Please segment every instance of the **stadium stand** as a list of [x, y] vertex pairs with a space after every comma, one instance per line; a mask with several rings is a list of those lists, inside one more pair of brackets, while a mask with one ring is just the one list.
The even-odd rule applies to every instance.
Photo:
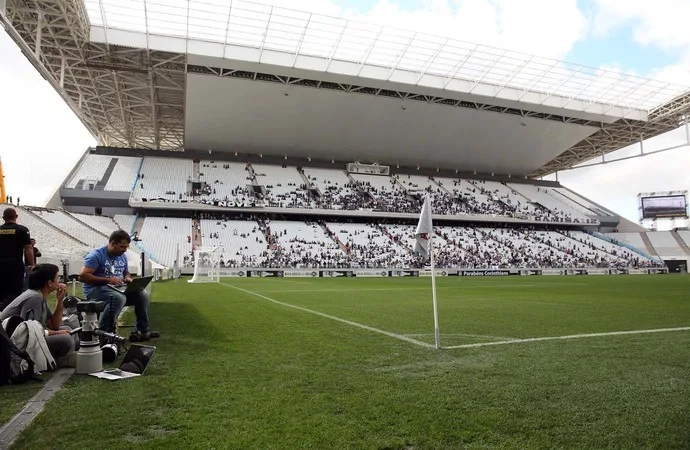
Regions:
[[[440, 185], [450, 196], [445, 202], [440, 204], [439, 209], [442, 213], [448, 211], [454, 214], [460, 213], [477, 214], [498, 215], [510, 217], [514, 209], [506, 207], [505, 204], [495, 202], [468, 180], [444, 178], [436, 178], [436, 183]], [[459, 209], [455, 206], [458, 202], [460, 204]]]
[[193, 160], [172, 158], [160, 158], [146, 157], [143, 161], [135, 187], [132, 193], [132, 198], [138, 200], [176, 202], [189, 199], [191, 191], [191, 184], [193, 173]]
[[690, 230], [680, 230], [679, 229], [678, 234], [687, 246], [690, 246]]
[[128, 157], [118, 157], [117, 162], [104, 187], [104, 191], [130, 192], [134, 183], [136, 180], [142, 162], [142, 158]]
[[607, 236], [615, 240], [623, 242], [641, 250], [647, 253], [651, 254], [644, 241], [642, 238], [641, 233], [637, 232], [617, 232], [615, 233], [606, 233], [606, 237]]
[[[180, 258], [191, 254], [192, 248], [191, 240], [187, 238], [192, 235], [192, 221], [187, 218], [147, 217], [144, 221], [139, 235], [149, 253], [149, 257], [160, 264], [169, 267], [174, 267], [177, 257], [177, 252], [178, 244], [180, 250], [179, 254]], [[182, 266], [183, 261], [179, 261], [179, 265]]]
[[310, 198], [304, 178], [298, 171], [296, 167], [288, 166], [283, 167], [274, 165], [252, 164], [251, 166], [255, 177], [256, 183], [260, 186], [264, 186], [266, 192], [265, 194], [266, 206], [282, 208], [305, 208], [310, 209], [315, 208], [315, 204], [314, 200]]
[[[597, 217], [611, 214], [565, 188], [549, 188], [520, 183], [459, 179], [402, 174], [387, 176], [348, 174], [344, 170], [213, 161], [146, 157], [141, 164], [131, 196], [133, 201], [180, 202], [197, 202], [216, 206], [231, 207], [266, 206], [276, 208], [288, 208], [350, 210], [368, 210], [380, 212], [415, 212], [419, 210], [424, 192], [432, 193], [435, 214], [444, 215], [466, 214], [500, 216], [537, 221], [589, 224], [597, 224]], [[131, 181], [128, 175], [117, 175], [113, 172], [108, 183], [121, 189]], [[135, 173], [134, 162], [142, 158], [118, 158], [128, 161], [129, 168], [122, 173]], [[96, 163], [89, 159], [101, 155], [89, 155], [82, 167]], [[201, 182], [201, 189], [192, 189], [192, 181]], [[75, 174], [68, 184], [73, 185], [76, 179], [83, 175]], [[195, 178], [195, 166], [199, 174]], [[258, 193], [263, 186], [263, 194]]]
[[428, 177], [412, 175], [401, 175], [396, 177], [397, 181], [404, 187], [409, 196], [414, 196], [421, 197], [427, 192], [431, 194], [432, 198], [433, 209], [436, 214], [449, 215], [453, 215], [463, 213], [468, 213], [479, 210], [478, 208], [472, 209], [467, 208], [464, 201], [458, 196], [449, 194], [445, 189]]
[[363, 192], [367, 192], [374, 200], [373, 210], [384, 212], [415, 212], [419, 210], [421, 203], [419, 197], [413, 195], [409, 195], [395, 177], [355, 174], [350, 174], [351, 178], [355, 181], [355, 183]]
[[68, 213], [58, 210], [53, 210], [42, 208], [31, 208], [32, 212], [51, 224], [89, 246], [90, 247], [98, 247], [104, 245], [107, 241], [106, 236], [83, 223], [73, 217]]
[[131, 234], [132, 234], [137, 215], [118, 215], [113, 216], [113, 220], [119, 228], [124, 230]]
[[613, 216], [610, 212], [603, 209], [583, 197], [568, 189], [564, 188], [552, 188], [552, 190], [559, 194], [556, 198], [564, 198], [566, 202], [588, 216]]
[[142, 158], [136, 157], [115, 157], [104, 155], [88, 154], [83, 160], [81, 164], [68, 182], [66, 183], [65, 188], [70, 189], [83, 189], [127, 192], [131, 191], [133, 183], [136, 177]]
[[65, 187], [69, 189], [85, 189], [85, 185], [91, 183], [93, 187], [101, 180], [109, 166], [112, 159], [112, 156], [98, 155], [93, 155], [89, 154], [84, 159], [79, 167], [72, 177], [67, 183]]
[[226, 267], [262, 267], [268, 255], [268, 245], [264, 235], [256, 221], [217, 219], [201, 219], [202, 245], [206, 247], [221, 247], [221, 266]]
[[323, 209], [352, 210], [371, 209], [372, 199], [367, 196], [365, 197], [348, 177], [345, 171], [328, 169], [310, 168], [304, 167], [303, 172], [309, 183], [309, 187], [317, 189], [320, 195], [317, 207]]
[[[435, 261], [436, 267], [462, 267], [460, 263], [467, 258], [467, 251], [454, 245], [445, 239], [437, 226], [435, 235], [433, 238]], [[416, 226], [408, 225], [386, 225], [385, 230], [390, 233], [394, 241], [406, 248], [412, 251], [415, 247], [416, 241], [415, 236]], [[425, 261], [411, 253], [406, 259], [410, 267], [421, 267]]]
[[658, 231], [654, 232], [647, 232], [646, 234], [655, 249], [657, 254], [672, 256], [681, 256], [685, 253], [673, 236], [670, 231]]
[[44, 219], [30, 210], [23, 207], [17, 207], [19, 216], [19, 223], [29, 228], [32, 237], [37, 240], [37, 245], [41, 250], [42, 254], [46, 257], [54, 256], [59, 258], [65, 255], [76, 254], [85, 254], [91, 249], [86, 243], [79, 240], [62, 231], [54, 224]]
[[202, 203], [208, 203], [223, 202], [228, 206], [235, 206], [240, 207], [249, 205], [251, 200], [247, 186], [252, 184], [252, 179], [246, 164], [238, 163], [219, 162], [208, 160], [202, 160], [199, 164], [200, 175], [199, 180], [202, 184], [198, 197]]
[[366, 224], [325, 223], [326, 230], [344, 247], [346, 252], [350, 257], [352, 267], [371, 268], [394, 267], [404, 267], [409, 266], [409, 251], [402, 246], [395, 243], [393, 239], [382, 230], [375, 225]]
[[271, 267], [285, 267], [308, 268], [327, 267], [332, 268], [349, 267], [347, 254], [325, 231], [320, 225], [314, 222], [280, 221], [272, 221], [266, 225], [269, 227], [272, 240], [276, 245], [271, 257], [266, 264]]
[[[26, 224], [40, 243], [42, 251], [57, 258], [74, 253], [83, 255], [92, 247], [104, 245], [107, 235], [118, 227], [133, 234], [136, 222], [142, 242], [132, 242], [132, 251], [145, 251], [151, 259], [165, 266], [175, 266], [178, 245], [181, 266], [193, 267], [193, 245], [220, 246], [223, 267], [368, 268], [419, 268], [426, 262], [413, 253], [415, 225], [395, 224], [284, 221], [255, 217], [251, 220], [238, 220], [225, 217], [195, 219], [154, 217], [138, 218], [133, 215], [117, 215], [113, 218], [38, 208], [23, 208], [22, 223]], [[437, 267], [482, 268], [648, 267], [661, 264], [655, 258], [615, 243], [620, 240], [631, 246], [645, 249], [641, 233], [611, 233], [609, 237], [579, 230], [548, 230], [531, 227], [466, 226], [436, 226], [434, 239]], [[649, 233], [651, 239], [662, 253], [683, 255], [682, 250], [670, 232]], [[410, 178], [409, 182], [424, 186], [424, 181]], [[690, 232], [682, 230], [678, 235], [688, 239]]]
[[[70, 213], [73, 217], [101, 233], [105, 236], [109, 236], [112, 232], [122, 228], [111, 217], [77, 213]], [[128, 228], [126, 231], [131, 232]]]
[[567, 267], [567, 266], [584, 268], [589, 267], [616, 267], [622, 265], [627, 267], [627, 259], [609, 254], [595, 246], [592, 246], [568, 236], [569, 234], [552, 231], [535, 231], [534, 234], [542, 242], [560, 251], [564, 260], [562, 267]]
[[[497, 222], [481, 226], [469, 224], [436, 226], [435, 231], [436, 267], [487, 268], [644, 267], [657, 264], [654, 248], [665, 254], [684, 254], [680, 239], [690, 239], [687, 232], [676, 235], [669, 233], [615, 233], [605, 236], [590, 230], [501, 225], [502, 217], [525, 219], [537, 222], [596, 224], [598, 217], [611, 214], [568, 189], [488, 180], [475, 180], [404, 174], [389, 176], [349, 174], [344, 170], [217, 161], [151, 157], [123, 158], [89, 154], [66, 185], [76, 186], [85, 180], [117, 190], [131, 190], [130, 199], [172, 203], [197, 202], [217, 206], [239, 207], [256, 205], [276, 208], [419, 213], [423, 194], [431, 193], [435, 215], [469, 214], [490, 216]], [[132, 242], [133, 251], [145, 251], [150, 258], [163, 265], [174, 266], [180, 244], [180, 266], [193, 267], [193, 246], [220, 246], [223, 267], [372, 268], [422, 267], [426, 262], [413, 253], [415, 227], [409, 224], [381, 223], [374, 221], [362, 225], [332, 218], [322, 222], [300, 216], [290, 221], [251, 215], [251, 220], [206, 212], [192, 219], [117, 215], [113, 218], [36, 208], [36, 216], [75, 238], [85, 248], [103, 244], [105, 237], [118, 227], [133, 235], [137, 230], [142, 242]], [[64, 243], [57, 246], [67, 249], [73, 247]], [[87, 180], [90, 169], [96, 174]]]
[[553, 195], [559, 195], [551, 192], [552, 188], [540, 187], [528, 184], [514, 183], [507, 185], [512, 189], [518, 192], [524, 196], [530, 201], [538, 204], [548, 209], [557, 217], [558, 221], [564, 222], [583, 223], [592, 223], [596, 221], [581, 212], [564, 203]]
[[621, 257], [625, 259], [634, 260], [639, 257], [639, 255], [624, 247], [618, 246], [610, 242], [595, 237], [587, 233], [580, 231], [565, 231], [562, 233], [585, 245], [600, 250], [610, 255]]

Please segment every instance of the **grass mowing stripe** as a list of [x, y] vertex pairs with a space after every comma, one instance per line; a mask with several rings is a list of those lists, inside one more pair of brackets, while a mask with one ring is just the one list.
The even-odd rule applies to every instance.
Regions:
[[518, 339], [491, 342], [468, 344], [444, 347], [444, 349], [456, 349], [480, 347], [498, 345], [516, 344], [530, 342], [534, 342], [554, 340], [576, 339], [592, 337], [599, 337], [623, 335], [643, 334], [669, 332], [690, 331], [690, 327], [678, 327], [676, 328], [650, 329], [646, 330], [638, 330], [611, 332], [582, 334], [559, 336]]
[[424, 347], [433, 348], [433, 345], [407, 337], [403, 335], [393, 333], [348, 320], [299, 306], [279, 301], [255, 292], [232, 285], [224, 283], [220, 283], [220, 284], [261, 298], [280, 305], [296, 309], [323, 317], [360, 328], [408, 342]]
[[[335, 289], [292, 289], [270, 290], [261, 289], [256, 291], [267, 293], [292, 292], [298, 292], [302, 293], [313, 292], [357, 292], [380, 291], [398, 291], [421, 290], [427, 290], [431, 293], [431, 285], [422, 287], [402, 287], [398, 288], [394, 287], [376, 288]], [[521, 283], [523, 284], [481, 285], [438, 286], [437, 290], [445, 289], [449, 290], [462, 289], [478, 289], [489, 288], [493, 289], [500, 288], [514, 288], [537, 287], [548, 287], [564, 285], [577, 285], [582, 283], [562, 283], [540, 284], [529, 284]], [[315, 285], [312, 283], [304, 283], [306, 284]]]

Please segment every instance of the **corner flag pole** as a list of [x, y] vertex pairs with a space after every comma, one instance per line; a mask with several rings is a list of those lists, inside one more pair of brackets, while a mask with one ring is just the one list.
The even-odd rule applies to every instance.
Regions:
[[418, 224], [416, 229], [415, 236], [416, 241], [414, 250], [417, 254], [430, 257], [432, 284], [433, 312], [434, 318], [434, 327], [435, 349], [440, 349], [440, 339], [437, 304], [435, 270], [435, 265], [433, 247], [433, 237], [434, 233], [433, 229], [432, 216], [431, 194], [429, 192], [424, 200]]
[[433, 244], [433, 223], [431, 215], [431, 197], [428, 193], [429, 211], [429, 220], [431, 224], [429, 236], [429, 251], [431, 268], [433, 312], [434, 320], [434, 327], [435, 349], [440, 349], [440, 337], [438, 316], [437, 299], [436, 289], [435, 266]]

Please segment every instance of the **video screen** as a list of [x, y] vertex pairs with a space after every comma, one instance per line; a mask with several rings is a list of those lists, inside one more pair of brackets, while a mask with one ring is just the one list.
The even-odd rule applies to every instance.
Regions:
[[642, 197], [642, 206], [643, 218], [648, 219], [659, 218], [688, 217], [687, 210], [686, 197], [683, 195], [672, 195], [674, 196], [651, 197]]

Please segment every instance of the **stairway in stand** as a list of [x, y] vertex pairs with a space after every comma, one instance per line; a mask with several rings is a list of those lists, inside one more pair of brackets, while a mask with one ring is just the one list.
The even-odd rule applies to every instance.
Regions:
[[95, 187], [95, 190], [104, 190], [104, 189], [118, 162], [118, 158], [112, 158], [103, 176], [100, 181], [98, 181]]
[[195, 251], [197, 248], [202, 246], [202, 238], [201, 221], [197, 218], [192, 218], [192, 231], [191, 235], [192, 241], [192, 251]]
[[654, 256], [658, 256], [658, 254], [656, 250], [648, 237], [646, 232], [640, 232], [641, 237], [645, 245], [647, 251], [650, 255]]
[[678, 244], [681, 249], [683, 250], [686, 255], [690, 255], [690, 248], [688, 245], [682, 238], [677, 231], [671, 231], [671, 234], [674, 238]]

